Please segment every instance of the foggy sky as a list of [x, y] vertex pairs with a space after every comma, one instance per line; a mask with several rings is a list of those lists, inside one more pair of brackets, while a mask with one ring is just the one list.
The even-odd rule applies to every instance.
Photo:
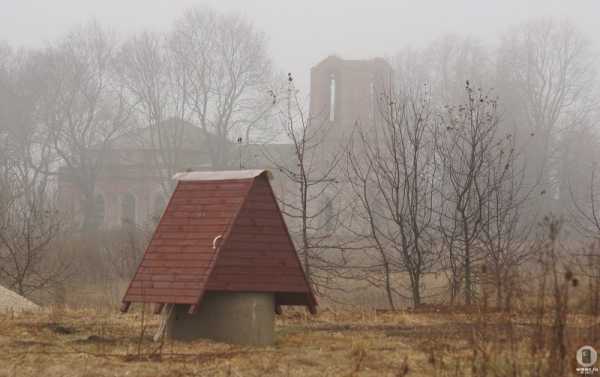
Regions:
[[13, 45], [40, 46], [62, 35], [71, 28], [95, 18], [103, 25], [123, 35], [145, 29], [166, 30], [184, 9], [196, 5], [206, 5], [219, 10], [240, 12], [253, 21], [257, 28], [265, 32], [269, 41], [269, 48], [277, 68], [285, 72], [293, 72], [301, 88], [306, 89], [310, 67], [326, 56], [334, 53], [344, 58], [369, 58], [375, 56], [391, 56], [404, 46], [418, 47], [446, 33], [470, 35], [492, 42], [510, 26], [531, 18], [552, 16], [571, 20], [590, 38], [594, 38], [596, 46], [600, 45], [600, 0], [371, 0], [365, 1], [343, 0], [330, 1], [322, 0], [195, 0], [0, 0], [0, 39]]

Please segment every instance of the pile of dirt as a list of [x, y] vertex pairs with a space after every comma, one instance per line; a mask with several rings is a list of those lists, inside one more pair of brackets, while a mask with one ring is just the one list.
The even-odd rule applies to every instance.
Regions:
[[23, 311], [29, 311], [36, 310], [40, 309], [40, 307], [26, 298], [0, 285], [0, 313], [10, 311], [18, 312]]

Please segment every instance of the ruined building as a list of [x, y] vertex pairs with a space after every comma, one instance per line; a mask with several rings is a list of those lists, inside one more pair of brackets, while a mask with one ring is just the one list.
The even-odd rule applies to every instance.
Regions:
[[319, 127], [327, 127], [328, 140], [335, 143], [342, 142], [356, 126], [369, 127], [381, 119], [380, 105], [383, 98], [389, 90], [393, 77], [393, 71], [390, 65], [382, 58], [376, 58], [368, 60], [345, 60], [335, 56], [329, 56], [311, 69], [311, 87], [310, 114], [312, 123]]
[[[161, 140], [151, 128], [137, 129], [90, 150], [90, 157], [95, 163], [95, 171], [86, 173], [94, 178], [82, 183], [82, 174], [66, 166], [60, 167], [58, 185], [61, 208], [78, 221], [82, 221], [83, 206], [87, 205], [93, 215], [93, 223], [100, 229], [118, 228], [126, 224], [140, 225], [157, 220], [164, 208], [169, 197], [172, 172], [192, 170], [212, 170], [209, 154], [205, 147], [207, 140], [214, 136], [207, 134], [194, 124], [182, 120], [170, 119], [161, 124]], [[345, 139], [356, 126], [369, 127], [380, 119], [379, 107], [382, 96], [389, 87], [393, 73], [391, 67], [384, 59], [378, 58], [367, 60], [345, 60], [335, 56], [329, 56], [311, 69], [311, 91], [310, 112], [311, 124], [326, 129], [325, 133], [328, 151], [336, 150], [345, 144]], [[294, 165], [293, 146], [288, 144], [248, 145], [231, 142], [226, 146], [231, 153], [231, 169], [255, 168], [276, 170], [271, 161]], [[285, 179], [275, 179], [273, 188], [280, 199], [286, 194]], [[81, 188], [87, 188], [87, 194]]]
[[[60, 167], [58, 183], [59, 199], [63, 211], [71, 215], [75, 222], [84, 224], [84, 204], [91, 207], [93, 227], [104, 230], [120, 228], [126, 225], [151, 225], [157, 222], [165, 207], [176, 182], [172, 180], [172, 175], [177, 172], [214, 170], [206, 145], [206, 139], [214, 137], [192, 123], [176, 119], [169, 119], [161, 125], [160, 140], [156, 131], [148, 127], [136, 129], [88, 151], [91, 160], [95, 162], [95, 168], [89, 182], [81, 182], [81, 174], [66, 166]], [[284, 164], [291, 155], [290, 145], [280, 144], [263, 145], [249, 144], [238, 144], [230, 142], [227, 146], [231, 156], [231, 169], [255, 167], [272, 169], [271, 158]], [[278, 193], [284, 191], [279, 183], [275, 183], [274, 188]], [[92, 198], [87, 198], [84, 191], [85, 186], [89, 188]]]

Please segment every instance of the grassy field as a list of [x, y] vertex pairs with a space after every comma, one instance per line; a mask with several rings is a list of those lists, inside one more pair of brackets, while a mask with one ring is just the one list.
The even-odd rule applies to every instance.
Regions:
[[[0, 316], [0, 376], [319, 376], [547, 376], [547, 368], [554, 368], [551, 347], [533, 348], [536, 326], [531, 315], [503, 315], [496, 313], [467, 313], [445, 311], [378, 313], [371, 311], [323, 311], [312, 318], [301, 311], [288, 311], [276, 321], [277, 340], [275, 346], [262, 348], [235, 346], [204, 341], [186, 343], [169, 341], [161, 345], [151, 339], [157, 324], [157, 316], [146, 314], [143, 327], [141, 312], [125, 314], [92, 310], [56, 310], [37, 313], [6, 314]], [[589, 334], [591, 318], [580, 315], [568, 319], [566, 370], [575, 371], [575, 352], [582, 334]], [[552, 331], [545, 331], [546, 341], [551, 341]], [[548, 323], [539, 328], [552, 328]]]

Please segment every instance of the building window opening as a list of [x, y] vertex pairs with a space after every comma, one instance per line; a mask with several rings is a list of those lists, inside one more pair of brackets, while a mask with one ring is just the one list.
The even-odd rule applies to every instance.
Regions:
[[131, 193], [127, 193], [122, 196], [121, 205], [121, 225], [125, 226], [126, 225], [134, 225], [136, 222], [136, 199]]
[[94, 226], [98, 227], [98, 228], [103, 226], [105, 218], [105, 202], [104, 198], [101, 194], [97, 194], [95, 197], [94, 202], [94, 207], [93, 218]]
[[330, 77], [330, 104], [329, 115], [329, 119], [330, 123], [335, 121], [335, 116], [336, 94], [336, 83], [335, 76], [332, 74]]
[[373, 81], [371, 81], [369, 87], [369, 114], [368, 114], [370, 122], [374, 121], [375, 105], [375, 90]]

